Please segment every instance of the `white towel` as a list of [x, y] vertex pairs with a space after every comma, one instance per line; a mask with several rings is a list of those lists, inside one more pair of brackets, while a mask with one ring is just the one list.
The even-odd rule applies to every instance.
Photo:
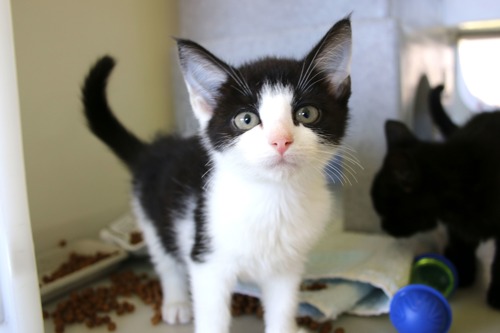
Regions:
[[[388, 313], [390, 301], [395, 293], [409, 282], [411, 266], [415, 256], [423, 252], [439, 251], [438, 246], [440, 235], [422, 235], [404, 240], [397, 240], [391, 237], [383, 235], [353, 233], [336, 230], [335, 226], [330, 226], [316, 246], [310, 253], [304, 277], [306, 281], [320, 281], [327, 284], [327, 288], [315, 291], [301, 291], [298, 316], [309, 316], [319, 321], [330, 319], [336, 319], [340, 314], [347, 313], [364, 316], [377, 315]], [[259, 297], [260, 293], [259, 289], [251, 284], [239, 283], [236, 292]]]

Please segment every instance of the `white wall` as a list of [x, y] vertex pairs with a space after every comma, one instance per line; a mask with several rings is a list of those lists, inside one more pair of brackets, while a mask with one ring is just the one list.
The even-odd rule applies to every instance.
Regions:
[[443, 25], [450, 27], [456, 27], [465, 23], [481, 21], [500, 20], [500, 2], [497, 0], [443, 0], [444, 4], [443, 13]]
[[170, 129], [172, 121], [172, 110], [170, 81], [172, 36], [176, 34], [177, 18], [176, 1], [152, 0], [145, 1], [125, 0], [100, 1], [96, 0], [77, 1], [59, 0], [42, 1], [14, 0], [12, 5], [25, 159], [31, 220], [37, 250], [55, 246], [60, 239], [70, 239], [94, 234], [107, 223], [128, 209], [129, 194], [129, 175], [112, 154], [90, 134], [85, 125], [81, 112], [79, 88], [89, 67], [99, 56], [108, 53], [116, 57], [119, 63], [110, 81], [110, 99], [120, 119], [143, 138], [150, 138], [158, 129]]

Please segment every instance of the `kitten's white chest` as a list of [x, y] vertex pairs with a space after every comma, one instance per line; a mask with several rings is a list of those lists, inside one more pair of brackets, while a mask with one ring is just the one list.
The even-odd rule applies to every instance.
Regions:
[[306, 253], [317, 238], [328, 218], [330, 210], [330, 194], [324, 185], [320, 183], [306, 186], [292, 182], [261, 182], [249, 181], [228, 173], [216, 172], [213, 177], [214, 182], [207, 199], [208, 231], [213, 244], [214, 256], [219, 256], [235, 261], [242, 274], [250, 275], [254, 274], [261, 275], [272, 271], [293, 269], [293, 265], [302, 262]]

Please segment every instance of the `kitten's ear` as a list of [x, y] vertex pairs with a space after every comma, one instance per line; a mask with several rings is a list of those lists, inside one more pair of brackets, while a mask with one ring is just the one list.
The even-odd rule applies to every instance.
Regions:
[[228, 78], [227, 70], [229, 66], [198, 44], [189, 40], [177, 39], [176, 38], [181, 69], [189, 92], [191, 105], [203, 129], [211, 118], [219, 95], [219, 90], [222, 85]]
[[350, 94], [350, 68], [352, 52], [352, 35], [350, 17], [346, 17], [335, 24], [305, 58], [306, 63], [310, 65], [310, 61], [314, 67], [321, 72], [325, 73], [333, 91], [336, 95], [341, 96], [347, 93]]
[[390, 150], [397, 147], [407, 147], [417, 143], [419, 141], [408, 128], [404, 123], [398, 121], [392, 120], [388, 120], [385, 124], [385, 134], [388, 147], [389, 151]]

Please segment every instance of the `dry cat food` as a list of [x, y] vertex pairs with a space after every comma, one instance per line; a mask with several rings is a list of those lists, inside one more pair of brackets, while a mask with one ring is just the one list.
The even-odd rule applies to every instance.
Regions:
[[50, 318], [53, 320], [56, 333], [63, 333], [66, 325], [73, 324], [84, 324], [89, 328], [105, 326], [110, 331], [115, 331], [117, 327], [116, 323], [110, 317], [111, 314], [122, 315], [135, 312], [135, 304], [122, 299], [135, 295], [142, 299], [147, 304], [161, 300], [161, 293], [158, 281], [149, 279], [146, 275], [140, 276], [130, 271], [123, 271], [111, 276], [111, 285], [85, 289], [71, 293], [68, 298], [57, 303], [54, 311], [50, 312], [44, 310], [44, 318]]
[[[52, 312], [44, 310], [43, 314], [44, 318], [53, 320], [56, 333], [63, 333], [66, 325], [75, 324], [83, 324], [90, 328], [106, 326], [108, 331], [117, 331], [117, 326], [110, 315], [114, 314], [119, 316], [134, 312], [136, 306], [123, 298], [137, 297], [145, 304], [152, 306], [154, 311], [151, 320], [151, 324], [156, 325], [162, 322], [161, 310], [162, 294], [160, 283], [156, 278], [151, 278], [146, 274], [139, 275], [129, 270], [116, 273], [110, 276], [111, 285], [85, 289], [78, 291], [72, 292], [68, 298], [60, 301]], [[232, 298], [231, 310], [232, 316], [253, 315], [262, 318], [264, 311], [258, 298], [235, 293]], [[331, 321], [320, 323], [315, 321], [309, 317], [297, 317], [297, 324], [318, 333], [331, 333], [333, 326]], [[326, 288], [324, 284], [312, 283], [301, 286], [301, 290], [318, 290]], [[337, 328], [333, 333], [344, 333], [343, 329]]]
[[67, 260], [63, 263], [53, 272], [51, 274], [45, 275], [42, 278], [43, 283], [49, 283], [83, 268], [91, 265], [99, 261], [109, 257], [116, 253], [108, 253], [98, 252], [92, 255], [88, 255], [80, 254], [72, 252]]
[[129, 243], [132, 245], [138, 244], [142, 242], [143, 240], [143, 236], [141, 232], [139, 231], [133, 231], [135, 232], [131, 232], [129, 236]]
[[301, 284], [300, 289], [302, 291], [316, 291], [320, 290], [325, 289], [327, 288], [327, 284], [322, 282], [317, 281], [314, 281], [310, 282], [305, 282]]
[[[232, 315], [235, 316], [253, 314], [260, 318], [262, 318], [264, 312], [259, 299], [254, 297], [238, 294], [234, 294], [232, 299], [231, 310]], [[314, 332], [323, 333], [331, 333], [333, 326], [331, 321], [322, 322], [318, 322], [309, 317], [306, 316], [302, 317], [297, 317], [296, 320], [297, 324], [302, 327], [305, 327]], [[304, 290], [312, 290], [307, 286], [302, 286], [301, 289]], [[322, 289], [326, 288], [326, 284]], [[316, 284], [315, 287], [319, 287]], [[320, 290], [318, 289], [312, 289], [315, 290]]]

